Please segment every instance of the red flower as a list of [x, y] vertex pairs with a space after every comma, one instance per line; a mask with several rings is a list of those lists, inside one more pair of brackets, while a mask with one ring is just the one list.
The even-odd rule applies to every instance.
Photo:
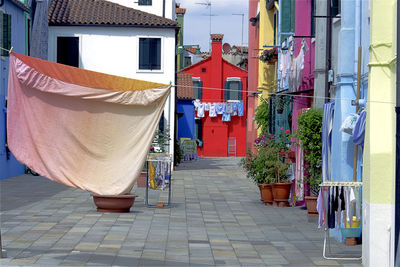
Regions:
[[288, 129], [286, 130], [285, 131], [286, 134], [290, 133], [290, 130]]

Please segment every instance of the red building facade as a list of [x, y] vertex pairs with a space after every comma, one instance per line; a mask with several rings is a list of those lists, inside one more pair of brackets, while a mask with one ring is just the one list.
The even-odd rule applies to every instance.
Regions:
[[203, 142], [198, 149], [199, 156], [210, 157], [224, 157], [228, 156], [228, 138], [236, 141], [235, 151], [237, 156], [245, 156], [246, 152], [246, 130], [247, 108], [247, 71], [233, 65], [222, 58], [222, 44], [223, 34], [211, 34], [212, 44], [212, 51], [211, 56], [204, 60], [182, 70], [183, 73], [192, 74], [193, 79], [200, 91], [197, 96], [201, 103], [223, 103], [239, 101], [243, 101], [243, 116], [231, 116], [231, 121], [222, 121], [222, 115], [217, 115], [217, 117], [210, 117], [207, 110], [204, 117], [195, 121], [198, 128], [195, 132], [200, 133], [199, 139]]

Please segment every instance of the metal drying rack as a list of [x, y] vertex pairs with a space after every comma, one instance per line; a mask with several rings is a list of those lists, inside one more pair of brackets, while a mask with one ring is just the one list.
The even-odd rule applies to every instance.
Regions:
[[165, 172], [161, 175], [163, 175], [163, 182], [167, 183], [168, 191], [168, 201], [166, 205], [163, 206], [168, 208], [171, 204], [171, 196], [172, 172], [171, 167], [172, 169], [172, 156], [168, 154], [151, 154], [147, 156], [147, 169], [146, 180], [145, 201], [145, 205], [148, 207], [157, 207], [157, 205], [149, 204], [148, 198], [149, 194], [149, 189], [158, 190], [160, 189], [154, 189], [149, 187], [150, 178], [149, 169], [149, 163], [152, 162], [164, 162], [169, 163], [169, 169], [170, 167], [169, 173], [170, 173], [169, 177], [166, 177], [166, 173]]

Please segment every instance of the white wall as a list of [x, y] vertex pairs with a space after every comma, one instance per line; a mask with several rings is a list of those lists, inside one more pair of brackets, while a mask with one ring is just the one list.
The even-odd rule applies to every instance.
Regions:
[[150, 6], [139, 6], [138, 4], [138, 0], [106, 0], [108, 1], [116, 3], [125, 6], [139, 10], [149, 13], [157, 15], [162, 17], [163, 15], [163, 1], [165, 1], [165, 17], [169, 19], [175, 20], [175, 0], [152, 0], [152, 5]]
[[[57, 52], [57, 36], [64, 36], [79, 37], [79, 42], [80, 68], [131, 78], [167, 84], [171, 83], [175, 85], [175, 29], [140, 28], [130, 27], [108, 27], [94, 26], [90, 27], [82, 26], [51, 26], [49, 29], [49, 60], [56, 62]], [[162, 50], [161, 55], [161, 70], [145, 71], [138, 69], [138, 58], [139, 53], [138, 46], [140, 37], [160, 37]], [[167, 101], [164, 114], [171, 131], [171, 137], [173, 137], [175, 105], [175, 92], [172, 87], [170, 98]], [[173, 142], [171, 142], [170, 149], [170, 153], [173, 153]]]

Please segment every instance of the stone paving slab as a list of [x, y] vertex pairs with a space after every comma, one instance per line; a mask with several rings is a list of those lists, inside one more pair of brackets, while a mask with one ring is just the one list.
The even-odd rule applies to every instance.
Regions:
[[[298, 207], [290, 208], [267, 207], [261, 203], [258, 188], [247, 179], [238, 165], [239, 158], [203, 158], [197, 161], [183, 162], [173, 174], [173, 203], [170, 208], [159, 209], [147, 208], [144, 204], [144, 189], [134, 187], [133, 192], [139, 195], [130, 213], [97, 213], [89, 192], [60, 185], [42, 177], [24, 175], [0, 181], [0, 224], [3, 246], [7, 251], [7, 258], [0, 259], [0, 266], [299, 266], [362, 266], [360, 261], [352, 261], [324, 260], [322, 256], [323, 231], [317, 229], [317, 218], [308, 218], [305, 210]], [[334, 252], [361, 255], [361, 246], [347, 247], [332, 240], [332, 247]], [[160, 200], [167, 201], [167, 192], [150, 191], [150, 200], [154, 203]]]

